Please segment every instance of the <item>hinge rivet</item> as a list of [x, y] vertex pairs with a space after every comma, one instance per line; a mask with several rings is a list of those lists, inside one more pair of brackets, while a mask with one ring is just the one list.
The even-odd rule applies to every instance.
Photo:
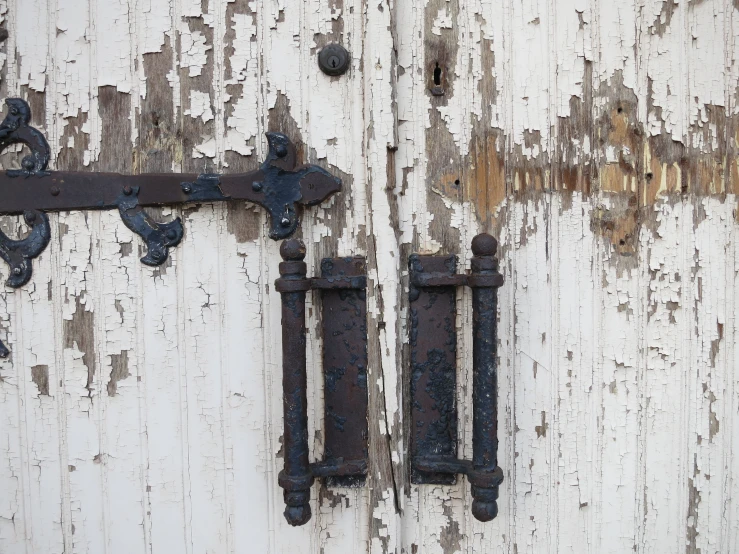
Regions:
[[124, 194], [127, 195], [127, 196], [132, 194], [133, 190], [131, 186], [130, 185], [126, 185], [123, 189]]
[[187, 194], [191, 193], [192, 191], [192, 187], [190, 183], [183, 183], [182, 186], [182, 190]]
[[58, 196], [60, 192], [60, 190], [58, 186], [55, 185], [50, 188], [50, 193], [54, 196]]
[[253, 191], [258, 192], [260, 192], [261, 191], [263, 187], [263, 183], [261, 182], [253, 182], [252, 187]]

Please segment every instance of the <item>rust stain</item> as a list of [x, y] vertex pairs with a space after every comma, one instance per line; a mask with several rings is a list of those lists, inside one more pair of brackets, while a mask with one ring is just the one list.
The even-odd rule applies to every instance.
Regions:
[[498, 132], [483, 137], [479, 140], [473, 139], [472, 150], [471, 170], [467, 173], [464, 185], [464, 192], [465, 198], [472, 202], [476, 208], [476, 212], [480, 218], [491, 217], [503, 201], [506, 193], [504, 163], [503, 155], [498, 148], [499, 138]]
[[[604, 150], [611, 150], [618, 159], [605, 162], [599, 171], [600, 179], [599, 183], [601, 191], [619, 193], [636, 193], [638, 184], [638, 158], [642, 149], [642, 134], [636, 123], [636, 112], [635, 107], [631, 102], [615, 100], [614, 105], [600, 121], [598, 132], [603, 144]], [[604, 159], [609, 159], [608, 155], [604, 153]]]
[[598, 206], [591, 212], [591, 230], [610, 241], [616, 253], [622, 256], [633, 256], [636, 252], [638, 239], [639, 213], [636, 204], [636, 198], [632, 196], [628, 198], [614, 198], [611, 207]]

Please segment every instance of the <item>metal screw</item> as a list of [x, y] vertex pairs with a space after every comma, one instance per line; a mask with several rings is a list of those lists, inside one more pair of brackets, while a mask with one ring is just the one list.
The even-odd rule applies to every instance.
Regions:
[[125, 185], [123, 189], [124, 194], [127, 195], [127, 196], [132, 194], [133, 190], [131, 186], [129, 185]]
[[159, 260], [162, 258], [162, 254], [158, 251], [154, 251], [151, 253], [151, 257], [155, 260]]
[[17, 276], [21, 275], [22, 271], [23, 270], [19, 267], [15, 267], [14, 269], [13, 267], [13, 274]]
[[291, 223], [289, 219], [287, 217], [283, 217], [281, 220], [281, 223], [282, 227], [289, 227]]
[[192, 191], [192, 187], [190, 183], [183, 183], [182, 185], [182, 189], [186, 194], [190, 194]]
[[52, 196], [57, 196], [60, 194], [60, 190], [58, 186], [55, 185], [50, 188], [50, 192]]
[[173, 229], [171, 229], [166, 232], [166, 237], [170, 240], [175, 240], [177, 237], [177, 232]]
[[33, 223], [36, 219], [36, 214], [33, 212], [28, 211], [24, 215], [24, 216], [26, 220], [29, 224]]
[[286, 156], [288, 152], [287, 148], [285, 145], [281, 144], [276, 147], [275, 152], [278, 157], [282, 158]]
[[260, 192], [261, 191], [263, 187], [263, 183], [261, 182], [253, 182], [252, 187], [253, 191], [258, 192]]

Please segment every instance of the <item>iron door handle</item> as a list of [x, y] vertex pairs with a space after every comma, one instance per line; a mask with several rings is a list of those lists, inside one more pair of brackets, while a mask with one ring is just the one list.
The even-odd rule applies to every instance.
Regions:
[[[284, 489], [285, 517], [289, 524], [296, 526], [305, 524], [311, 518], [310, 489], [315, 478], [324, 478], [327, 486], [362, 486], [366, 480], [368, 455], [367, 388], [366, 267], [364, 257], [328, 258], [321, 261], [321, 278], [307, 278], [306, 249], [301, 240], [292, 239], [282, 243], [280, 250], [283, 261], [279, 266], [280, 277], [276, 281], [276, 290], [281, 294], [282, 320], [284, 443], [284, 468], [278, 476], [279, 485]], [[321, 290], [323, 348], [325, 435], [324, 459], [320, 462], [310, 463], [307, 411], [306, 327], [305, 310], [306, 291]]]
[[[453, 484], [457, 474], [466, 474], [471, 486], [473, 516], [480, 521], [491, 521], [498, 513], [497, 500], [503, 473], [497, 462], [497, 289], [505, 282], [498, 270], [496, 238], [482, 233], [472, 239], [471, 271], [469, 275], [456, 273], [456, 256], [422, 256], [414, 254], [409, 257], [410, 282], [409, 293], [410, 304], [411, 392], [411, 481], [416, 484]], [[456, 286], [472, 287], [473, 325], [473, 460], [457, 460], [456, 357]]]

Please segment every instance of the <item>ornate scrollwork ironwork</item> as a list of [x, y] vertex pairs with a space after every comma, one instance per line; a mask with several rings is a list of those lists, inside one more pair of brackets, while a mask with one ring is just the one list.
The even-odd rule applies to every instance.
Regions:
[[50, 228], [46, 212], [77, 210], [105, 210], [117, 208], [125, 225], [145, 240], [148, 252], [140, 260], [150, 266], [162, 265], [168, 258], [170, 248], [177, 246], [183, 237], [183, 226], [180, 217], [165, 223], [156, 222], [144, 211], [143, 207], [230, 200], [244, 200], [264, 206], [269, 216], [269, 237], [276, 240], [290, 237], [300, 225], [300, 207], [318, 204], [341, 189], [341, 180], [317, 165], [298, 165], [297, 149], [285, 134], [272, 132], [266, 134], [269, 147], [268, 154], [258, 170], [243, 174], [230, 175], [208, 174], [152, 174], [126, 175], [111, 173], [48, 171], [52, 151], [44, 135], [30, 124], [32, 115], [28, 103], [20, 98], [6, 99], [8, 112], [0, 125], [0, 153], [13, 144], [23, 144], [31, 151], [21, 159], [21, 169], [9, 169], [0, 174], [0, 215], [24, 214], [32, 229], [26, 238], [15, 241], [0, 231], [0, 256], [11, 266], [11, 274], [7, 281], [8, 286], [18, 288], [29, 281], [32, 271], [31, 260], [41, 254], [49, 242]]

